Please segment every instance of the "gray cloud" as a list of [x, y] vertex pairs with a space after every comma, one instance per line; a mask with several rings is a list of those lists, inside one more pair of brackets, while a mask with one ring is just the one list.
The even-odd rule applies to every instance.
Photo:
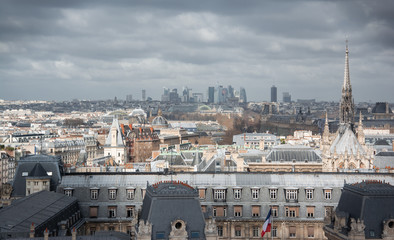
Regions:
[[138, 99], [143, 88], [155, 99], [159, 99], [164, 86], [172, 88], [186, 86], [193, 88], [194, 92], [206, 92], [207, 87], [219, 84], [246, 88], [249, 100], [269, 100], [269, 87], [275, 83], [280, 93], [288, 90], [294, 98], [315, 98], [319, 100], [339, 100], [341, 84], [343, 80], [345, 37], [350, 39], [350, 72], [356, 101], [394, 101], [392, 90], [394, 86], [391, 71], [394, 62], [394, 2], [388, 1], [198, 1], [47, 1], [0, 1], [0, 99], [31, 99], [66, 100], [74, 98], [87, 99], [124, 98], [126, 94], [132, 94]]

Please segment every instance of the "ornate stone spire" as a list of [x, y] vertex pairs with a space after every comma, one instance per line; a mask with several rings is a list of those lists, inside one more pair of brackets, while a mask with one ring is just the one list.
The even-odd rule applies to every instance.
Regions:
[[328, 116], [327, 112], [326, 110], [325, 123], [323, 134], [323, 143], [325, 144], [329, 144], [329, 131]]
[[357, 136], [358, 140], [361, 145], [365, 145], [365, 135], [363, 130], [362, 119], [362, 115], [360, 110], [359, 122], [357, 130]]
[[349, 66], [349, 62], [348, 53], [349, 53], [347, 41], [346, 39], [346, 47], [345, 66], [344, 79], [342, 91], [342, 97], [340, 105], [340, 123], [353, 125], [354, 119], [354, 103], [352, 95], [352, 89], [350, 81]]

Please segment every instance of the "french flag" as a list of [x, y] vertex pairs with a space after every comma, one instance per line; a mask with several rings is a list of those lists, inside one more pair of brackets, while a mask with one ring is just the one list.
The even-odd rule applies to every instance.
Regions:
[[266, 232], [270, 232], [271, 228], [271, 221], [272, 223], [271, 214], [271, 209], [270, 209], [268, 214], [266, 218], [262, 228], [261, 237], [265, 237], [264, 236]]

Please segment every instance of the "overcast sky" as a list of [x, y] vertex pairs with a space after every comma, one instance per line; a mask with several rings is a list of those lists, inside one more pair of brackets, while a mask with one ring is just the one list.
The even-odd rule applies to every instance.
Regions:
[[13, 100], [36, 100], [112, 99], [116, 96], [123, 100], [127, 94], [132, 94], [134, 99], [141, 99], [141, 89], [146, 89], [147, 95], [159, 100], [164, 87], [181, 89], [185, 86], [206, 94], [208, 86], [231, 85], [236, 89], [245, 87], [249, 101], [270, 100], [270, 88], [274, 83], [278, 88], [278, 98], [282, 99], [282, 92], [290, 92], [292, 99], [340, 100], [343, 79], [345, 55], [345, 39], [349, 38], [350, 76], [355, 101], [394, 101], [394, 1], [212, 1], [144, 1], [68, 1], [1, 0], [0, 8], [0, 99]]

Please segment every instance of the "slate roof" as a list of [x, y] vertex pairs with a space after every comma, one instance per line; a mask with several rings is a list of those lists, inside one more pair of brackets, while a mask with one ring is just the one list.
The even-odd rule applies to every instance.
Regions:
[[[96, 231], [94, 235], [90, 235], [78, 236], [77, 234], [77, 240], [96, 240], [94, 239], [103, 240], [130, 240], [130, 235], [126, 233], [114, 231]], [[55, 237], [49, 237], [50, 240], [70, 240], [73, 238], [70, 236], [59, 236]], [[12, 238], [15, 240], [31, 240], [31, 238]], [[44, 238], [42, 237], [36, 237], [35, 240], [44, 240]]]
[[379, 153], [375, 155], [375, 158], [373, 163], [375, 167], [383, 169], [387, 167], [389, 167], [394, 168], [394, 152], [379, 152]]
[[14, 201], [13, 201], [11, 205], [0, 210], [0, 233], [21, 232], [29, 233], [31, 224], [34, 223], [35, 227], [37, 228], [48, 221], [63, 210], [74, 203], [78, 203], [76, 197], [69, 197], [59, 193], [46, 191], [42, 191]]
[[[394, 186], [378, 181], [367, 181], [354, 184], [347, 184], [345, 185], [336, 210], [342, 212], [349, 214], [349, 223], [351, 218], [364, 220], [365, 228], [365, 238], [380, 238], [383, 230], [383, 225], [382, 223], [385, 219], [394, 218]], [[370, 231], [374, 231], [375, 237], [370, 237]]]
[[[382, 102], [377, 102], [375, 106], [373, 107], [372, 112], [373, 113], [386, 113], [386, 104], [388, 103]], [[392, 113], [392, 111], [389, 105], [388, 109], [389, 113]]]
[[283, 161], [286, 162], [290, 162], [294, 161], [299, 162], [306, 162], [304, 161], [313, 162], [321, 162], [322, 160], [315, 150], [309, 147], [300, 145], [296, 146], [289, 145], [285, 144], [287, 145], [281, 145], [274, 147], [273, 148], [266, 158], [266, 161], [279, 162]]
[[29, 172], [28, 177], [31, 178], [31, 177], [38, 178], [44, 177], [47, 178], [48, 176], [47, 172], [45, 170], [40, 163], [36, 163], [32, 170]]
[[[36, 169], [37, 171], [42, 172], [43, 169], [46, 173], [51, 172], [52, 173], [50, 183], [50, 190], [54, 191], [59, 183], [60, 183], [63, 172], [63, 167], [59, 157], [52, 156], [46, 155], [29, 155], [19, 160], [15, 173], [12, 186], [13, 190], [11, 196], [14, 197], [24, 197], [26, 193], [26, 182], [25, 178], [30, 176], [30, 172], [35, 168], [37, 163], [42, 167], [41, 170]], [[21, 176], [25, 174], [27, 176]]]
[[349, 125], [341, 125], [338, 130], [338, 134], [335, 139], [330, 148], [330, 152], [332, 153], [336, 152], [338, 154], [346, 154], [344, 153], [355, 155], [357, 154], [357, 150], [360, 154], [365, 154], [365, 152], [354, 133], [351, 129]]
[[152, 185], [148, 185], [142, 207], [141, 216], [142, 220], [150, 222], [152, 225], [152, 232], [151, 239], [156, 239], [156, 232], [163, 232], [164, 236], [168, 237], [171, 231], [171, 222], [179, 219], [184, 221], [187, 225], [186, 230], [190, 238], [191, 234], [191, 231], [199, 231], [200, 239], [204, 239], [204, 232], [205, 222], [198, 197], [198, 193], [197, 190], [181, 182], [164, 182]]

